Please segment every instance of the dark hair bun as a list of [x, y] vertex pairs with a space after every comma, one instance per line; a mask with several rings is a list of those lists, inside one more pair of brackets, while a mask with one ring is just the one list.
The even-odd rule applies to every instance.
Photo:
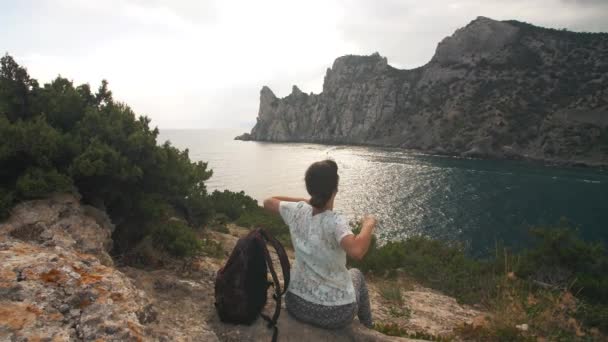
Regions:
[[314, 208], [323, 209], [332, 196], [335, 191], [337, 191], [339, 179], [338, 172], [338, 167], [335, 161], [331, 160], [324, 160], [311, 164], [306, 172], [305, 177], [306, 188], [311, 197], [310, 203]]

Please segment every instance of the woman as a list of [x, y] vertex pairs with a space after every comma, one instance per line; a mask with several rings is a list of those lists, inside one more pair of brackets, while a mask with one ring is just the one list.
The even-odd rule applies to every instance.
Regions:
[[305, 175], [306, 188], [311, 197], [307, 199], [278, 196], [264, 200], [264, 207], [271, 212], [279, 213], [289, 227], [295, 254], [295, 262], [291, 272], [291, 279], [285, 299], [288, 312], [300, 320], [324, 328], [339, 328], [350, 324], [356, 313], [360, 322], [368, 327], [372, 326], [371, 311], [367, 288], [362, 273], [356, 269], [346, 270], [346, 256], [359, 260], [363, 258], [369, 247], [376, 222], [372, 216], [366, 216], [362, 221], [362, 229], [358, 235], [354, 235], [345, 219], [332, 211], [339, 181], [337, 164], [330, 159], [311, 164]]

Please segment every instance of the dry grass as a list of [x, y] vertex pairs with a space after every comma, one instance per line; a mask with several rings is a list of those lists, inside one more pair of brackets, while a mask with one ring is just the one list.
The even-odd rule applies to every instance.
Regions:
[[568, 290], [555, 290], [532, 288], [530, 284], [508, 275], [499, 285], [498, 293], [491, 303], [491, 315], [481, 324], [465, 325], [455, 331], [457, 335], [466, 340], [527, 341], [543, 340], [548, 341], [590, 341], [603, 340], [606, 336], [601, 336], [597, 329], [584, 329], [580, 323], [574, 318], [579, 302]]

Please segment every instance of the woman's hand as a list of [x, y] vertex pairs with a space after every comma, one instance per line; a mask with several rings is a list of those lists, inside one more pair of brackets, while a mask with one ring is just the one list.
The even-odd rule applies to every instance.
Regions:
[[368, 250], [372, 239], [372, 235], [374, 230], [376, 226], [377, 221], [374, 216], [370, 215], [366, 215], [361, 222], [361, 232], [357, 235], [349, 235], [343, 238], [340, 242], [341, 247], [344, 249], [348, 256], [356, 260], [360, 260], [364, 257]]
[[362, 227], [363, 229], [363, 226], [370, 226], [374, 227], [371, 229], [375, 229], [377, 222], [375, 216], [371, 215], [365, 215], [361, 221]]

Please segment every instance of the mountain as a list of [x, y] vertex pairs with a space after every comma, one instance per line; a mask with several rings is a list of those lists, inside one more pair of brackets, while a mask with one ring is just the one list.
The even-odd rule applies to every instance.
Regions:
[[516, 21], [500, 21], [479, 17], [440, 42], [430, 62], [416, 69], [400, 70], [389, 65], [386, 58], [376, 53], [369, 56], [345, 56], [337, 58], [325, 74], [322, 93], [309, 95], [294, 86], [291, 94], [280, 99], [266, 86], [262, 87], [257, 122], [250, 132], [236, 138], [243, 140], [286, 142], [308, 142], [388, 146], [422, 150], [435, 153], [498, 158], [526, 158], [585, 164], [608, 164], [608, 33], [580, 33], [543, 28]]

